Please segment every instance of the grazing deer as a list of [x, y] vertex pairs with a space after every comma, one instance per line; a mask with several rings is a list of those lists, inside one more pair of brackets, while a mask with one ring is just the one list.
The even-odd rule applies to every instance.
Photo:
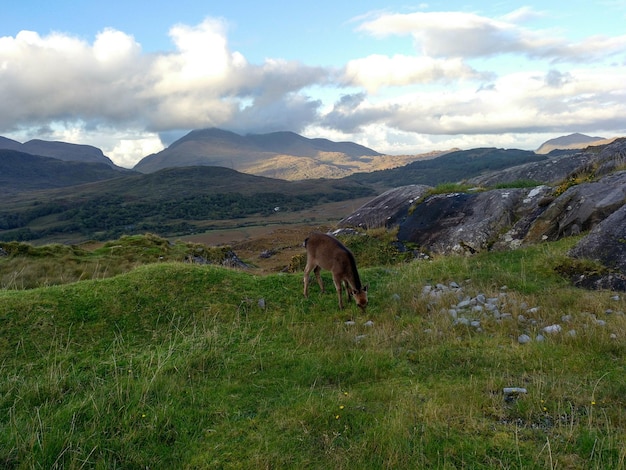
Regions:
[[368, 285], [362, 286], [359, 276], [354, 256], [350, 250], [334, 237], [323, 233], [313, 233], [303, 242], [307, 252], [307, 261], [304, 273], [304, 296], [308, 298], [308, 288], [310, 280], [310, 273], [312, 269], [322, 292], [324, 292], [324, 286], [320, 274], [321, 268], [331, 271], [334, 283], [338, 296], [339, 308], [343, 310], [342, 292], [344, 284], [346, 289], [348, 301], [352, 295], [358, 305], [364, 312], [368, 302], [367, 295]]

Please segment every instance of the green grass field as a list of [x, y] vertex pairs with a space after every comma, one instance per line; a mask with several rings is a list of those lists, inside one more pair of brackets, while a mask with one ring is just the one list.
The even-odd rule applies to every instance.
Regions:
[[[352, 304], [340, 312], [328, 272], [323, 272], [328, 292], [322, 296], [314, 283], [308, 300], [302, 297], [302, 273], [258, 275], [217, 266], [187, 264], [166, 258], [106, 277], [96, 269], [84, 280], [29, 289], [6, 282], [0, 294], [0, 467], [10, 469], [161, 468], [460, 469], [626, 469], [626, 301], [621, 293], [575, 289], [555, 272], [573, 241], [563, 241], [505, 253], [487, 253], [468, 258], [446, 257], [379, 266], [362, 263], [360, 276], [370, 287], [370, 304], [365, 315]], [[480, 327], [455, 322], [447, 310], [461, 299], [457, 291], [435, 296], [424, 295], [424, 286], [461, 284], [463, 295], [497, 298], [508, 315], [498, 318], [483, 312], [472, 313]], [[523, 333], [534, 339], [543, 327], [562, 324], [563, 331], [523, 345], [517, 339]], [[524, 387], [527, 393], [504, 395], [504, 387]], [[355, 248], [356, 260], [377, 258]], [[14, 261], [4, 256], [0, 265]]]

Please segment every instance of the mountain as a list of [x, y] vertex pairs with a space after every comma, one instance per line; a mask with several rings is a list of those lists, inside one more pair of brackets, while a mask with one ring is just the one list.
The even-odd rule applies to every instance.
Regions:
[[415, 161], [404, 166], [387, 170], [353, 174], [345, 179], [365, 184], [370, 184], [380, 188], [386, 189], [415, 184], [422, 184], [434, 186], [441, 184], [461, 181], [484, 174], [498, 171], [526, 163], [547, 160], [546, 156], [530, 151], [515, 149], [478, 148], [474, 149], [449, 152], [436, 158]]
[[117, 166], [107, 157], [103, 153], [99, 148], [88, 145], [70, 143], [55, 141], [47, 141], [36, 139], [31, 140], [23, 144], [14, 140], [0, 136], [0, 149], [16, 150], [28, 154], [54, 158], [65, 161], [73, 161], [105, 164], [113, 168], [122, 169]]
[[[280, 179], [293, 180], [324, 177], [329, 178], [340, 178], [358, 171], [370, 171], [401, 166], [423, 156], [385, 156], [374, 150], [352, 142], [335, 142], [320, 138], [310, 139], [291, 132], [277, 132], [265, 134], [249, 134], [244, 136], [228, 131], [216, 128], [211, 128], [192, 131], [160, 152], [147, 156], [135, 165], [134, 169], [143, 173], [150, 173], [167, 167], [202, 166], [219, 166], [231, 168], [241, 172]], [[438, 155], [443, 152], [434, 152]]]
[[575, 133], [549, 140], [542, 144], [535, 152], [539, 154], [547, 154], [554, 150], [559, 150], [582, 149], [592, 145], [603, 145], [609, 143], [615, 139], [608, 140], [603, 137], [593, 137], [578, 133]]
[[[58, 188], [76, 185], [119, 177], [133, 172], [129, 170], [109, 166], [101, 161], [97, 162], [65, 161], [56, 158], [34, 155], [20, 151], [0, 148], [0, 195], [5, 195], [36, 190]], [[19, 149], [24, 147], [20, 143]]]

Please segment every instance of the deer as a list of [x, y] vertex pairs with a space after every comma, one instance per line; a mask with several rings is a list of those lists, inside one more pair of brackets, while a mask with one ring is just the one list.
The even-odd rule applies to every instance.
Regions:
[[304, 297], [308, 299], [308, 289], [310, 281], [310, 271], [314, 272], [322, 293], [326, 292], [320, 274], [321, 268], [331, 271], [334, 285], [338, 296], [339, 308], [343, 309], [342, 291], [345, 284], [348, 303], [353, 296], [358, 307], [364, 312], [368, 302], [367, 293], [368, 285], [363, 286], [358, 273], [355, 258], [352, 252], [336, 238], [328, 234], [316, 232], [304, 240], [307, 256], [307, 261], [304, 273]]

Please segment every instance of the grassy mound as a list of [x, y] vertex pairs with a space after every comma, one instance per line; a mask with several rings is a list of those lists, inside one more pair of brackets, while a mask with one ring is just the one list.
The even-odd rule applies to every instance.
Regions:
[[[486, 253], [469, 258], [445, 257], [383, 267], [362, 267], [361, 279], [370, 284], [370, 306], [364, 315], [353, 304], [339, 312], [328, 272], [323, 273], [329, 292], [322, 296], [314, 284], [309, 300], [302, 298], [302, 273], [258, 275], [213, 265], [200, 265], [165, 259], [110, 277], [93, 276], [80, 282], [21, 290], [0, 290], [0, 465], [4, 468], [505, 468], [626, 468], [626, 337], [625, 300], [610, 292], [588, 292], [571, 287], [555, 272], [571, 242], [564, 241], [506, 253]], [[463, 296], [499, 298], [508, 315], [497, 318], [476, 310], [472, 315], [481, 326], [456, 322], [449, 309], [461, 300], [458, 290], [430, 296], [424, 286], [461, 284]], [[563, 324], [563, 331], [535, 341], [546, 325]], [[524, 387], [527, 393], [503, 395], [504, 387]], [[534, 339], [525, 345], [517, 340], [523, 333]]]

